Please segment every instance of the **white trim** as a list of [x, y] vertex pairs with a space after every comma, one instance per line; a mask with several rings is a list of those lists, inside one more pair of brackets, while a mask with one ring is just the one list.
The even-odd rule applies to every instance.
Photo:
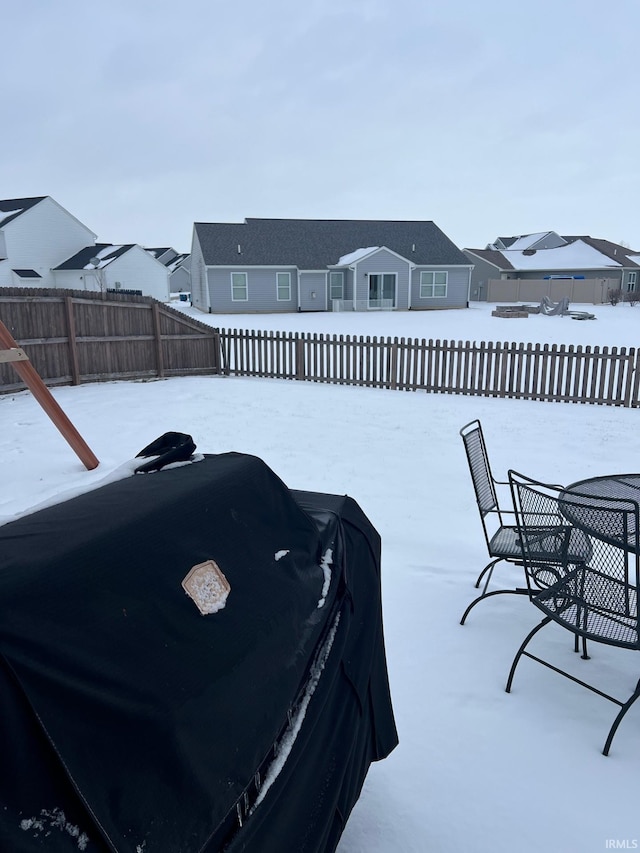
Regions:
[[394, 288], [393, 309], [397, 309], [398, 297], [398, 272], [372, 272], [370, 271], [366, 273], [366, 280], [367, 310], [385, 310], [383, 306], [377, 307], [372, 307], [370, 304], [370, 280], [371, 276], [394, 276]]
[[[329, 299], [334, 299], [334, 298], [344, 300], [345, 284], [345, 270], [340, 270], [328, 270], [327, 273], [329, 285]], [[341, 276], [341, 294], [338, 298], [333, 296], [332, 291], [331, 278], [333, 275], [337, 275]]]
[[[385, 251], [397, 258], [408, 263], [416, 263], [408, 258], [399, 254], [385, 246], [380, 246], [366, 255], [358, 258], [354, 265], [356, 265], [366, 259], [371, 259], [377, 252]], [[336, 264], [327, 264], [328, 269], [340, 269], [353, 268], [348, 264], [344, 264], [340, 265]]]
[[[277, 271], [276, 274], [276, 301], [278, 302], [282, 301], [287, 302], [291, 302], [291, 272], [287, 271]], [[282, 275], [286, 275], [288, 278], [288, 297], [284, 299], [279, 296], [281, 286], [278, 279]]]
[[[439, 269], [427, 270], [420, 269], [419, 288], [419, 299], [446, 299], [448, 296], [448, 270]], [[444, 286], [445, 287], [445, 291], [444, 295], [436, 295], [435, 291], [436, 285], [435, 276], [439, 273], [444, 274], [446, 278]], [[433, 276], [431, 285], [425, 285], [425, 287], [432, 287], [432, 295], [428, 296], [423, 295], [422, 291], [423, 287], [422, 276], [424, 274], [429, 274]], [[438, 287], [442, 286], [440, 283]]]
[[413, 272], [416, 268], [416, 265], [409, 261], [408, 278], [408, 285], [407, 306], [407, 310], [410, 310], [412, 305], [412, 278]]
[[[248, 285], [248, 272], [230, 272], [231, 298], [231, 302], [249, 302]], [[246, 295], [244, 299], [239, 299], [234, 297], [234, 290], [233, 277], [240, 275], [244, 276], [245, 285], [244, 286]]]

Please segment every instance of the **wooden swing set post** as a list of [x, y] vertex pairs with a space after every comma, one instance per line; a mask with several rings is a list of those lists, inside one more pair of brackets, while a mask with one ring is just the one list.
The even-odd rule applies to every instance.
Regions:
[[0, 363], [10, 363], [49, 417], [87, 469], [92, 470], [99, 466], [99, 461], [88, 446], [56, 401], [38, 373], [32, 365], [23, 349], [19, 346], [2, 321], [0, 319]]

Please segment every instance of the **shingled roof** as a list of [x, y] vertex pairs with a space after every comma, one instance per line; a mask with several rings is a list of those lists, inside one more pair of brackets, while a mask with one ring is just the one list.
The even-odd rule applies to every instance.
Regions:
[[99, 259], [99, 268], [106, 266], [111, 262], [131, 249], [135, 244], [116, 245], [99, 243], [85, 248], [81, 250], [55, 268], [57, 270], [80, 270], [88, 268], [96, 268], [90, 261], [95, 258]]
[[11, 199], [0, 200], [0, 227], [3, 227], [29, 209], [45, 199], [47, 196], [39, 197]]
[[269, 266], [273, 265], [292, 266], [307, 270], [324, 269], [337, 263], [339, 258], [363, 247], [383, 246], [418, 265], [469, 266], [469, 261], [459, 248], [431, 221], [340, 220], [272, 219], [247, 218], [243, 223], [194, 223], [206, 266]]
[[502, 270], [513, 270], [514, 268], [510, 261], [506, 258], [502, 252], [497, 250], [477, 249], [467, 249], [466, 251], [491, 264]]

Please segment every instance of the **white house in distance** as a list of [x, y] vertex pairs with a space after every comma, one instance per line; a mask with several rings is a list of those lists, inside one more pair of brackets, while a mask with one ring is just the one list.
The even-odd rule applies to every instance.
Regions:
[[78, 290], [104, 291], [109, 290], [138, 293], [165, 302], [169, 301], [169, 273], [164, 264], [138, 244], [116, 245], [99, 243], [84, 248], [54, 268], [53, 273], [56, 287]]
[[82, 248], [95, 243], [97, 236], [48, 195], [40, 197], [0, 200], [0, 287], [24, 286], [29, 287], [56, 287], [52, 269]]
[[167, 268], [169, 276], [169, 289], [170, 293], [188, 292], [191, 290], [190, 269], [190, 255], [187, 253], [179, 253], [171, 247], [145, 247], [146, 251], [158, 260]]
[[[171, 271], [165, 263], [136, 244], [116, 245], [96, 242], [97, 236], [48, 195], [39, 197], [0, 200], [0, 287], [59, 288], [78, 290], [116, 290], [131, 291], [168, 302], [170, 293], [169, 282]], [[169, 250], [172, 261], [179, 255], [173, 250]]]

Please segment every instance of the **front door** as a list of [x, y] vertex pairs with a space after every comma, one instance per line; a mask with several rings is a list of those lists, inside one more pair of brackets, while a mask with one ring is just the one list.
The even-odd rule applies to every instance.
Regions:
[[390, 274], [369, 274], [369, 308], [380, 309], [391, 309], [395, 307], [396, 293], [396, 273]]

